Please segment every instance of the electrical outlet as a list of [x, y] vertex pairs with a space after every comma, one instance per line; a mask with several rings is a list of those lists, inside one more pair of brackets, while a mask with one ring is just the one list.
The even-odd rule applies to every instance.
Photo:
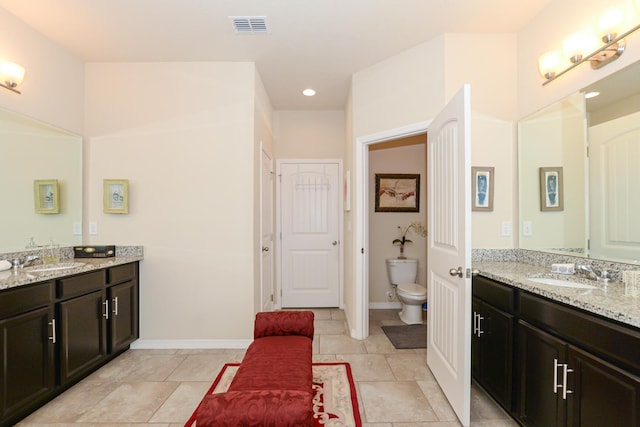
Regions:
[[512, 232], [512, 225], [511, 221], [502, 221], [501, 226], [501, 235], [505, 237], [510, 236], [511, 236]]
[[533, 234], [533, 229], [532, 222], [530, 221], [523, 221], [523, 226], [522, 232], [524, 236], [532, 236]]
[[80, 222], [73, 222], [73, 235], [82, 235], [82, 223]]
[[97, 235], [98, 233], [98, 227], [96, 222], [90, 222], [89, 225], [89, 235]]

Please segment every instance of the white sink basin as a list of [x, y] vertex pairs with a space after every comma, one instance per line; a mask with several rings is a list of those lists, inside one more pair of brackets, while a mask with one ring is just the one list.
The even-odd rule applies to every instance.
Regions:
[[28, 272], [43, 272], [61, 270], [71, 269], [80, 267], [86, 264], [85, 263], [77, 262], [68, 262], [64, 263], [58, 263], [47, 265], [42, 265], [31, 267], [24, 268]]
[[538, 283], [546, 285], [562, 287], [574, 288], [583, 289], [596, 289], [596, 286], [591, 285], [583, 283], [566, 280], [562, 279], [546, 278], [528, 278], [528, 280]]

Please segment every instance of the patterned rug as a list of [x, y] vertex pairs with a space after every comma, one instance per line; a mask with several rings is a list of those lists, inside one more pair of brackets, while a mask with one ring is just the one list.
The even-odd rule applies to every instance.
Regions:
[[[314, 427], [361, 427], [362, 423], [359, 412], [356, 392], [349, 364], [344, 362], [332, 362], [330, 363], [313, 363], [313, 390], [315, 394], [313, 399], [314, 407]], [[238, 368], [239, 363], [229, 363], [224, 366], [207, 393], [208, 394], [226, 392]], [[184, 427], [196, 427], [197, 408], [186, 423]]]

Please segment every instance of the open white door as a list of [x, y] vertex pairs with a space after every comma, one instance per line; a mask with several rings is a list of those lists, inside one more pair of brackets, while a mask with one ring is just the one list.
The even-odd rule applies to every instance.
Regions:
[[260, 265], [261, 273], [261, 311], [271, 311], [273, 307], [274, 296], [273, 281], [274, 276], [273, 271], [273, 235], [273, 179], [274, 175], [273, 170], [273, 161], [269, 154], [262, 148], [260, 192], [261, 202], [261, 261]]
[[427, 363], [462, 424], [468, 426], [470, 421], [471, 343], [471, 268], [470, 129], [470, 86], [465, 85], [430, 125], [428, 131], [427, 154], [428, 168], [428, 260], [427, 264], [428, 312], [428, 330]]

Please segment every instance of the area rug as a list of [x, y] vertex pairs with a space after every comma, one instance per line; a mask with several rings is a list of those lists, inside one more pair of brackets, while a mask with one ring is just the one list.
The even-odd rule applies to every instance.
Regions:
[[427, 344], [427, 324], [419, 324], [417, 325], [404, 325], [382, 326], [382, 329], [396, 349], [407, 349], [426, 348]]
[[[315, 427], [362, 427], [355, 387], [349, 364], [344, 362], [332, 362], [330, 363], [313, 363], [312, 370], [313, 370], [314, 412], [313, 422]], [[226, 363], [206, 394], [222, 393], [227, 390], [239, 366], [238, 363]], [[186, 423], [184, 427], [196, 427], [197, 408]]]

